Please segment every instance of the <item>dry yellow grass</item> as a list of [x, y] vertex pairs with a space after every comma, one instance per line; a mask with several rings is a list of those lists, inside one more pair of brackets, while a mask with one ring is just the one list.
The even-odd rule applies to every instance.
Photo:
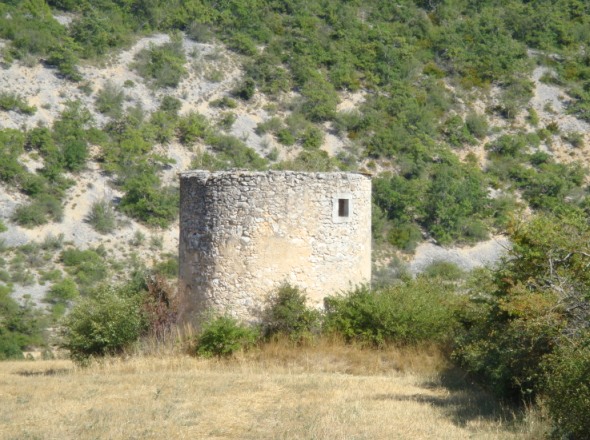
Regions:
[[66, 360], [0, 363], [0, 439], [165, 439], [465, 439], [469, 438], [486, 439], [534, 438], [534, 424], [517, 424], [507, 421], [511, 416], [480, 391], [467, 388], [455, 379], [453, 386], [445, 386], [447, 379], [443, 358], [434, 350], [394, 350], [374, 351], [330, 344], [294, 349], [280, 342], [256, 352], [227, 361], [197, 359], [182, 355], [144, 356], [108, 360], [82, 370]]

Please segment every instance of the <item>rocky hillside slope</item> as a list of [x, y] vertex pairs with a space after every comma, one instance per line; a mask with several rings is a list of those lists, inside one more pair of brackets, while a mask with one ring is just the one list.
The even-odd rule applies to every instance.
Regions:
[[[36, 110], [27, 114], [13, 110], [0, 112], [0, 128], [29, 129], [39, 126], [51, 126], [69, 101], [78, 101], [89, 110], [97, 127], [104, 127], [111, 118], [97, 109], [97, 101], [102, 91], [110, 87], [124, 92], [123, 108], [127, 110], [140, 108], [147, 115], [157, 111], [166, 96], [176, 98], [180, 104], [179, 115], [197, 112], [204, 115], [224, 132], [239, 138], [260, 155], [274, 162], [295, 157], [302, 150], [298, 145], [287, 146], [270, 133], [264, 133], [256, 127], [274, 118], [285, 119], [290, 113], [258, 92], [249, 101], [231, 100], [231, 93], [242, 76], [240, 57], [217, 43], [203, 44], [183, 37], [182, 46], [187, 58], [185, 66], [187, 73], [176, 88], [155, 88], [133, 68], [137, 54], [143, 49], [160, 46], [170, 41], [169, 35], [158, 34], [138, 40], [132, 46], [96, 64], [87, 64], [80, 67], [82, 81], [74, 82], [58, 77], [56, 71], [41, 64], [29, 65], [17, 60], [0, 70], [0, 93], [15, 94]], [[97, 232], [87, 220], [94, 203], [105, 201], [116, 205], [122, 194], [114, 183], [115, 176], [104, 171], [100, 162], [99, 147], [94, 147], [84, 169], [68, 176], [74, 181], [65, 198], [63, 220], [34, 227], [21, 227], [12, 220], [15, 209], [28, 200], [26, 196], [7, 184], [0, 184], [0, 217], [8, 229], [0, 234], [4, 255], [3, 281], [13, 283], [15, 298], [30, 298], [40, 304], [53, 282], [46, 274], [56, 269], [64, 270], [64, 262], [58, 258], [59, 253], [33, 249], [31, 253], [43, 253], [46, 262], [29, 265], [30, 254], [19, 259], [17, 249], [27, 244], [59, 241], [60, 245], [82, 249], [96, 249], [118, 262], [110, 276], [116, 279], [117, 267], [129, 267], [130, 262], [140, 260], [151, 266], [176, 256], [178, 243], [178, 225], [174, 222], [168, 228], [149, 227], [117, 212], [117, 227], [108, 234]], [[475, 156], [482, 168], [486, 167], [485, 145], [503, 134], [521, 131], [533, 132], [536, 126], [557, 125], [562, 136], [553, 136], [549, 147], [541, 147], [561, 162], [587, 163], [590, 155], [589, 124], [565, 113], [563, 103], [569, 99], [560, 87], [541, 81], [552, 72], [546, 67], [537, 67], [533, 73], [534, 95], [529, 104], [539, 116], [533, 127], [524, 110], [511, 122], [485, 112], [498, 99], [499, 91], [492, 88], [487, 95], [469, 96], [456, 92], [451, 84], [446, 85], [459, 104], [459, 113], [475, 108], [479, 114], [487, 117], [491, 128], [487, 136], [476, 143], [456, 151], [462, 159]], [[402, 265], [414, 273], [422, 271], [434, 261], [448, 260], [465, 269], [492, 263], [500, 257], [508, 245], [505, 239], [497, 237], [471, 248], [443, 248], [431, 242], [420, 244], [413, 255], [404, 257]], [[170, 160], [160, 173], [163, 182], [177, 186], [177, 173], [187, 170], [208, 147], [199, 140], [189, 147], [174, 139], [156, 146], [157, 152]], [[348, 138], [336, 131], [329, 122], [323, 124], [324, 138], [320, 148], [332, 156], [347, 153], [353, 146]], [[338, 111], [352, 111], [364, 102], [366, 91], [353, 93], [341, 92]], [[28, 151], [18, 159], [30, 172], [44, 165], [36, 152]], [[563, 133], [581, 133], [581, 138], [574, 147]], [[387, 171], [387, 162], [373, 164], [373, 172]], [[218, 103], [225, 98], [231, 101], [230, 113]], [[367, 165], [367, 159], [361, 159], [360, 169]]]

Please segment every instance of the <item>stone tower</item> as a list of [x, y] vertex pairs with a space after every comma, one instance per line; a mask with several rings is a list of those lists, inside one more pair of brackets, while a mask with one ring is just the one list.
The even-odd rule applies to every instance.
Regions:
[[179, 242], [180, 290], [184, 292], [188, 316], [193, 316], [210, 309], [246, 320], [253, 320], [269, 293], [284, 282], [288, 282], [305, 290], [312, 305], [321, 305], [324, 297], [369, 281], [371, 276], [371, 180], [366, 175], [340, 172], [328, 173], [279, 171], [259, 172], [232, 171], [224, 172], [190, 171], [180, 175], [180, 238]]

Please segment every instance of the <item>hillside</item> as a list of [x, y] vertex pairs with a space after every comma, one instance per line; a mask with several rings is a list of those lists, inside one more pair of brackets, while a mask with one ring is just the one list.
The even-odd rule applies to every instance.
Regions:
[[[417, 52], [408, 59], [392, 52], [391, 75], [401, 75], [395, 82], [371, 81], [367, 73], [383, 69], [379, 60], [372, 66], [350, 65], [347, 76], [357, 80], [336, 83], [336, 72], [319, 70], [299, 80], [294, 65], [279, 61], [272, 67], [272, 45], [251, 46], [247, 36], [228, 36], [229, 29], [195, 20], [180, 34], [153, 34], [139, 39], [129, 28], [112, 31], [121, 38], [90, 56], [97, 42], [81, 31], [97, 20], [96, 11], [57, 2], [53, 10], [30, 2], [18, 8], [3, 6], [6, 29], [20, 22], [20, 14], [29, 9], [55, 41], [72, 38], [81, 46], [72, 46], [80, 59], [70, 75], [42, 58], [53, 48], [38, 48], [25, 38], [27, 29], [5, 35], [0, 83], [4, 105], [0, 115], [6, 162], [15, 165], [4, 173], [0, 189], [1, 217], [7, 228], [0, 236], [8, 250], [2, 281], [13, 283], [13, 296], [41, 301], [54, 280], [44, 279], [43, 273], [65, 268], [58, 253], [26, 268], [20, 267], [18, 246], [52, 240], [82, 249], [100, 249], [101, 257], [128, 267], [140, 260], [149, 265], [173, 261], [177, 246], [174, 197], [176, 173], [193, 167], [216, 168], [230, 167], [326, 170], [332, 169], [369, 170], [376, 176], [375, 219], [376, 258], [384, 265], [398, 248], [411, 254], [392, 261], [416, 259], [401, 264], [414, 273], [440, 258], [449, 259], [466, 269], [495, 260], [506, 246], [504, 238], [466, 251], [433, 247], [433, 243], [471, 245], [502, 232], [508, 218], [523, 209], [550, 209], [566, 200], [584, 205], [584, 168], [588, 155], [588, 123], [570, 109], [581, 98], [567, 94], [576, 87], [564, 81], [555, 60], [565, 61], [565, 55], [553, 55], [560, 45], [525, 50], [518, 38], [505, 36], [515, 47], [476, 46], [478, 50], [514, 58], [519, 66], [481, 66], [474, 86], [458, 68], [465, 53], [450, 60]], [[430, 12], [405, 5], [388, 17], [393, 48], [406, 44], [410, 54], [417, 43], [398, 30], [418, 20], [431, 27], [422, 37], [441, 44], [435, 30], [445, 12], [429, 3]], [[178, 58], [177, 72], [156, 71], [156, 56]], [[60, 140], [59, 127], [74, 123], [84, 145], [68, 145], [68, 127]], [[329, 21], [320, 10], [279, 13], [283, 20], [301, 15]], [[412, 107], [421, 95], [432, 101], [420, 110], [423, 120], [412, 122]], [[100, 232], [89, 220], [99, 209], [112, 225]], [[352, 24], [362, 26], [368, 13], [383, 7], [377, 3], [358, 10]], [[43, 140], [48, 132], [38, 127], [53, 128], [54, 154]], [[81, 149], [71, 163], [62, 163], [69, 147]], [[396, 104], [394, 95], [405, 91], [416, 95]], [[325, 97], [311, 80], [331, 84]], [[491, 5], [472, 18], [477, 21], [494, 11]], [[395, 112], [381, 118], [385, 123], [373, 127], [375, 114]], [[19, 131], [24, 134], [21, 146], [9, 144]], [[138, 198], [147, 196], [152, 207], [138, 207]], [[388, 95], [398, 110], [382, 108]], [[405, 62], [413, 67], [408, 72], [396, 72]], [[149, 177], [134, 179], [128, 173], [147, 173]], [[337, 20], [330, 23], [332, 33], [343, 24]], [[16, 216], [17, 207], [34, 207]], [[115, 6], [104, 14], [120, 14]], [[283, 44], [278, 33], [271, 41]], [[120, 279], [115, 268], [108, 276]], [[325, 41], [328, 52], [336, 49]], [[415, 248], [424, 239], [430, 242]]]

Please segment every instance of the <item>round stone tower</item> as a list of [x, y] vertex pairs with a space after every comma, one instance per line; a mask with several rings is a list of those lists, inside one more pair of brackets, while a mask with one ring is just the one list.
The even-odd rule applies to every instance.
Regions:
[[190, 171], [180, 175], [180, 238], [179, 242], [180, 288], [185, 297], [186, 315], [198, 318], [200, 313], [209, 310], [230, 314], [243, 320], [254, 320], [268, 294], [284, 282], [304, 288], [312, 305], [320, 305], [324, 297], [370, 281], [371, 273], [371, 179], [365, 175], [339, 172], [333, 173], [281, 172], [250, 172], [238, 171], [220, 172]]

